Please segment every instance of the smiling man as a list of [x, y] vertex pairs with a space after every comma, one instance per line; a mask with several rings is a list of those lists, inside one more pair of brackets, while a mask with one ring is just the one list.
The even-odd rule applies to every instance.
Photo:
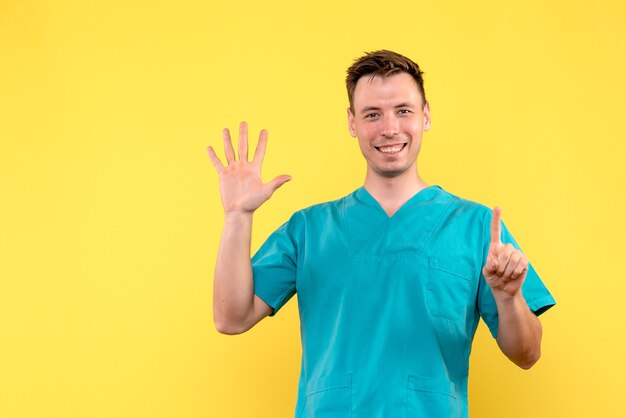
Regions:
[[423, 133], [430, 129], [430, 110], [423, 87], [422, 71], [412, 60], [391, 51], [376, 51], [359, 58], [348, 70], [346, 82], [349, 101], [348, 124], [351, 135], [358, 138], [360, 149], [368, 165], [364, 185], [343, 198], [301, 209], [271, 235], [250, 260], [252, 213], [291, 177], [282, 175], [264, 184], [260, 175], [268, 134], [262, 130], [253, 160], [248, 162], [247, 124], [240, 125], [237, 161], [228, 130], [224, 129], [225, 166], [209, 146], [208, 153], [219, 175], [225, 222], [215, 271], [214, 292], [214, 317], [217, 330], [226, 334], [238, 334], [247, 331], [266, 316], [273, 316], [297, 292], [303, 352], [295, 418], [468, 417], [467, 389], [471, 343], [481, 316], [504, 354], [521, 368], [528, 369], [539, 359], [542, 329], [538, 316], [556, 303], [504, 224], [499, 207], [492, 210], [480, 204], [456, 196], [435, 185], [429, 185], [419, 176], [417, 162]]

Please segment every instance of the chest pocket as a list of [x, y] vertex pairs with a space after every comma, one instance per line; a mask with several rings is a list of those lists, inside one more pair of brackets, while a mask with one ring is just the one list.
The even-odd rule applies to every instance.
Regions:
[[426, 303], [430, 312], [434, 316], [444, 318], [452, 321], [464, 323], [466, 319], [469, 310], [474, 305], [472, 273], [469, 267], [465, 268], [458, 266], [445, 266], [441, 259], [434, 257], [430, 257], [429, 260], [427, 289], [426, 296]]

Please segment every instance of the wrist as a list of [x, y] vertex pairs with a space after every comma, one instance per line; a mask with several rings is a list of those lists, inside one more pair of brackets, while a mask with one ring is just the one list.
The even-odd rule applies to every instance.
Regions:
[[224, 218], [225, 222], [230, 223], [234, 223], [247, 222], [251, 221], [253, 216], [253, 212], [241, 211], [224, 211]]
[[504, 291], [498, 290], [492, 288], [491, 290], [494, 297], [497, 303], [506, 303], [525, 302], [521, 289], [513, 294]]

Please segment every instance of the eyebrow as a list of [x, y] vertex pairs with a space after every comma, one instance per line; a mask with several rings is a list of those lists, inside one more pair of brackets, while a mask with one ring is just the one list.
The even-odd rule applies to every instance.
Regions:
[[[361, 110], [361, 114], [372, 111], [375, 111], [382, 110], [378, 107], [372, 106], [368, 106]], [[399, 108], [414, 108], [413, 104], [407, 103], [401, 103], [393, 107], [396, 109]]]

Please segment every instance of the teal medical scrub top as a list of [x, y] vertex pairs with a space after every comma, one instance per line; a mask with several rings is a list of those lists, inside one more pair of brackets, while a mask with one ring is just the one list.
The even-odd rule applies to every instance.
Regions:
[[[468, 417], [468, 372], [471, 343], [480, 318], [484, 319], [493, 337], [497, 337], [498, 317], [495, 301], [482, 273], [489, 246], [491, 210], [485, 206], [455, 196], [434, 185], [421, 190], [390, 217], [363, 186], [341, 199], [312, 206], [297, 212], [271, 235], [252, 258], [255, 293], [274, 309], [272, 316], [297, 292], [301, 328], [302, 359], [295, 418]], [[537, 316], [554, 305], [555, 301], [530, 264], [522, 292], [530, 308]], [[502, 222], [502, 242], [519, 247]]]

